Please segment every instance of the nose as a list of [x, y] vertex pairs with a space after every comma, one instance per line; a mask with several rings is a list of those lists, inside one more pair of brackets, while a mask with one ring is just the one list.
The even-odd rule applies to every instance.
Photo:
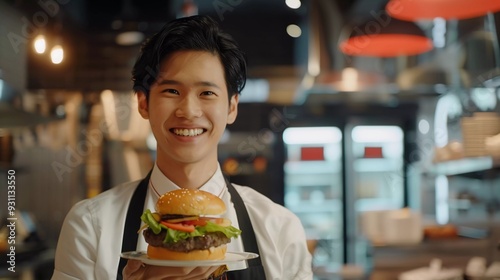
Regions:
[[191, 95], [187, 95], [182, 98], [178, 104], [178, 107], [176, 111], [176, 116], [182, 118], [190, 119], [194, 118], [201, 117], [202, 113], [201, 106], [199, 99], [195, 96]]

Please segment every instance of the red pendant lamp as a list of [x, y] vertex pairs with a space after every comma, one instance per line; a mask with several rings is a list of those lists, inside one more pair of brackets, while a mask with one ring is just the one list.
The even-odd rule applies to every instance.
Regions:
[[350, 33], [345, 40], [340, 42], [339, 48], [344, 54], [352, 56], [361, 56], [384, 57], [384, 58], [402, 56], [416, 55], [430, 51], [433, 47], [432, 41], [426, 36], [421, 28], [413, 22], [405, 21], [386, 16], [384, 17], [378, 17], [364, 22], [349, 29]]
[[495, 12], [500, 11], [500, 0], [390, 0], [386, 6], [386, 10], [390, 16], [403, 20], [412, 21], [418, 20], [433, 19], [438, 17], [446, 19], [464, 19], [482, 16], [490, 12]]

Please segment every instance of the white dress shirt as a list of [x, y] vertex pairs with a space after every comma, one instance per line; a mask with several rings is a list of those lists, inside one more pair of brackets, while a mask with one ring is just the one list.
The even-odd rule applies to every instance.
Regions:
[[[117, 270], [120, 257], [124, 226], [127, 211], [130, 200], [139, 181], [134, 181], [117, 186], [91, 199], [84, 200], [76, 204], [69, 212], [63, 224], [56, 251], [55, 267], [52, 279], [116, 279]], [[250, 188], [233, 184], [245, 203], [256, 236], [262, 262], [267, 279], [285, 280], [292, 279], [312, 279], [311, 256], [307, 250], [305, 233], [300, 221], [292, 212]], [[222, 173], [219, 167], [211, 179], [200, 188], [218, 196], [226, 203], [227, 211], [223, 217], [230, 219], [235, 227], [239, 228], [235, 210]], [[151, 177], [144, 208], [153, 210], [159, 195], [178, 188], [174, 183], [164, 176], [155, 164]], [[228, 245], [228, 251], [237, 252], [243, 252], [244, 248], [240, 238], [235, 238]], [[141, 235], [138, 239], [137, 250], [145, 251], [148, 246]], [[242, 269], [241, 264], [236, 264], [229, 269]]]

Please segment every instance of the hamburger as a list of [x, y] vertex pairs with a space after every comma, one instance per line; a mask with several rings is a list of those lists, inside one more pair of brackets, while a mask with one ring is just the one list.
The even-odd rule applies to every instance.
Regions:
[[217, 260], [224, 259], [226, 251], [226, 244], [241, 234], [240, 230], [232, 226], [230, 220], [219, 216], [227, 211], [224, 202], [218, 197], [210, 193], [201, 190], [179, 189], [164, 194], [158, 199], [154, 213], [148, 209], [142, 214], [141, 219], [145, 224], [143, 228], [143, 235], [148, 245], [147, 252], [148, 258], [167, 260]]

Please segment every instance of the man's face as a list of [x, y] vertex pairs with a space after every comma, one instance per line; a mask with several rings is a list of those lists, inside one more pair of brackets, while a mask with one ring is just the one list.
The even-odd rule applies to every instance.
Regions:
[[233, 123], [237, 114], [238, 95], [234, 95], [228, 105], [228, 94], [223, 67], [218, 56], [202, 51], [179, 51], [165, 58], [162, 62], [157, 80], [150, 88], [149, 103], [143, 93], [138, 93], [139, 111], [144, 118], [149, 119], [153, 133], [157, 141], [157, 160], [162, 161], [166, 164], [171, 163], [191, 164], [195, 163], [212, 164], [217, 162], [217, 145], [227, 124]]

